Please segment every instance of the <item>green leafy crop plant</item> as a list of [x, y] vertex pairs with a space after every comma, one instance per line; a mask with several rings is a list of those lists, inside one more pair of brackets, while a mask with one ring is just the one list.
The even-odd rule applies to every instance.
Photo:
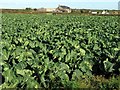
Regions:
[[[39, 87], [46, 88], [69, 87], [74, 88], [79, 87], [83, 88], [86, 84], [89, 89], [90, 85], [90, 79], [97, 75], [101, 75], [108, 78], [114, 75], [116, 76], [120, 74], [120, 29], [118, 20], [118, 16], [92, 16], [58, 15], [45, 15], [23, 14], [2, 14], [2, 33], [1, 37], [2, 39], [0, 42], [2, 49], [1, 55], [2, 57], [0, 61], [2, 65], [2, 73], [3, 79], [2, 88], [41, 88]], [[83, 80], [85, 84], [80, 85], [76, 83]], [[120, 85], [117, 84], [117, 88]]]

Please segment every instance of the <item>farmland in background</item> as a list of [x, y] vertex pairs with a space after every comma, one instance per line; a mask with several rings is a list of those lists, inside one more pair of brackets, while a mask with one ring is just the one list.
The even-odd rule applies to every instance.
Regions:
[[85, 88], [108, 89], [116, 89], [116, 90], [120, 88], [120, 35], [119, 16], [96, 16], [62, 15], [46, 15], [42, 14], [38, 15], [32, 14], [2, 14], [2, 29], [1, 36], [2, 40], [0, 42], [2, 50], [1, 55], [2, 57], [0, 61], [2, 65], [2, 83], [1, 88], [49, 88], [51, 89], [59, 87], [66, 88]]
[[[1, 9], [0, 11], [2, 11], [2, 13], [13, 13], [22, 14], [20, 13], [25, 14], [44, 14], [48, 13], [52, 14], [54, 12], [48, 12], [44, 10], [46, 8], [43, 8], [43, 10], [40, 10], [36, 8], [32, 9], [33, 8], [26, 8], [24, 9]], [[87, 9], [71, 9], [72, 12], [71, 13], [67, 13], [61, 12], [63, 13], [56, 13], [59, 14], [67, 15], [65, 14], [72, 15], [70, 14], [75, 15], [77, 14], [78, 15], [94, 15], [90, 13], [90, 11], [93, 12], [103, 13], [101, 12], [105, 10], [99, 10]], [[120, 15], [120, 10], [106, 10], [106, 11], [110, 13], [108, 14], [103, 14], [104, 17], [104, 15], [111, 16], [111, 15], [116, 16]], [[102, 15], [102, 14], [95, 14], [98, 15]]]

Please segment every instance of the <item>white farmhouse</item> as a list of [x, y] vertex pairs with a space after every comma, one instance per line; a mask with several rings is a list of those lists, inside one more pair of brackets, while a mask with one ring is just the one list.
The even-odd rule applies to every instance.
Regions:
[[62, 12], [63, 13], [64, 12], [71, 13], [71, 8], [67, 6], [61, 5], [60, 5], [56, 8], [55, 12]]

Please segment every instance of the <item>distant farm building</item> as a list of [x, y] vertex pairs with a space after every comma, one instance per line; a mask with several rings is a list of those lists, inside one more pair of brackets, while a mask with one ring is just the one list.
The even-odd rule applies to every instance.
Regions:
[[109, 14], [109, 12], [105, 10], [104, 11], [103, 10], [101, 14]]
[[41, 8], [37, 9], [37, 11], [42, 12], [46, 12], [46, 8]]
[[92, 12], [92, 14], [97, 14], [97, 12]]
[[51, 12], [55, 11], [55, 8], [46, 8], [46, 12]]
[[89, 14], [96, 15], [109, 15], [111, 13], [107, 10], [93, 10], [91, 11], [90, 9]]
[[71, 13], [71, 8], [67, 6], [61, 5], [60, 5], [56, 8], [40, 8], [36, 11], [42, 12], [46, 12], [57, 13]]
[[56, 9], [54, 8], [40, 8], [36, 11], [43, 12], [52, 12]]
[[64, 13], [71, 13], [71, 8], [67, 6], [61, 5], [59, 5], [55, 10], [54, 12], [62, 13], [66, 12]]
[[89, 11], [90, 14], [95, 15], [99, 13], [95, 11]]

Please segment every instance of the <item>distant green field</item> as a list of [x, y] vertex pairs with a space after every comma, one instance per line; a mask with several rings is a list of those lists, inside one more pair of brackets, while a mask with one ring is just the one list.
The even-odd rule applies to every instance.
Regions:
[[[68, 15], [49, 15], [19, 14], [2, 14], [2, 34], [1, 36], [2, 40], [0, 42], [2, 49], [2, 56], [1, 60], [3, 68], [2, 72], [3, 80], [2, 88], [48, 88], [64, 87], [65, 88], [89, 88], [106, 89], [110, 88], [115, 89], [113, 88], [120, 89], [120, 78], [116, 80], [120, 74], [120, 29], [118, 20], [118, 16], [90, 16]], [[98, 79], [95, 79], [97, 76], [102, 78]]]

